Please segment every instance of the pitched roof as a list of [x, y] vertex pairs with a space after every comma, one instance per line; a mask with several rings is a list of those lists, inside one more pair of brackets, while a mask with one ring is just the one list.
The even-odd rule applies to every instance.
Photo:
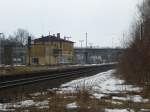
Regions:
[[42, 42], [53, 41], [61, 41], [65, 42], [74, 43], [74, 42], [64, 39], [60, 38], [57, 37], [52, 35], [47, 35], [49, 36], [43, 36], [40, 38], [35, 39], [34, 42], [40, 42], [38, 41]]

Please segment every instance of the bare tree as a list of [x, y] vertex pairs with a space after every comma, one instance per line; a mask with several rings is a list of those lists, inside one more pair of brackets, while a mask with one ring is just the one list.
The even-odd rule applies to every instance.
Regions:
[[119, 68], [118, 70], [121, 75], [122, 76], [129, 82], [145, 85], [145, 84], [149, 86], [150, 82], [150, 0], [144, 0], [142, 4], [138, 6], [139, 10], [139, 15], [140, 15], [136, 22], [134, 24], [131, 33], [130, 37], [131, 39], [129, 41], [126, 49], [125, 52], [120, 61]]
[[23, 29], [18, 29], [14, 34], [14, 36], [17, 42], [21, 43], [22, 45], [26, 45], [27, 43], [28, 36], [30, 36], [29, 32], [27, 30]]

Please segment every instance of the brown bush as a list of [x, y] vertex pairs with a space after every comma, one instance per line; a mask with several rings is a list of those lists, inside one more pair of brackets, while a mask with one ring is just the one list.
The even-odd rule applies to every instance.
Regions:
[[50, 100], [49, 98], [49, 111], [47, 112], [67, 112], [66, 105], [67, 103], [65, 99], [63, 94], [54, 94], [53, 97], [52, 95]]

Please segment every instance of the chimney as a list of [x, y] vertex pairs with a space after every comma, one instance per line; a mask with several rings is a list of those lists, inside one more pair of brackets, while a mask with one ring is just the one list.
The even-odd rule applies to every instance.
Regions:
[[57, 33], [57, 38], [60, 38], [60, 33]]

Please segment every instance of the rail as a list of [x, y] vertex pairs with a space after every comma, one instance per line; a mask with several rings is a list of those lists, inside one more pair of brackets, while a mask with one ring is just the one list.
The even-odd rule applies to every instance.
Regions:
[[[69, 71], [67, 71], [60, 73], [56, 73], [45, 75], [36, 75], [33, 77], [29, 77], [25, 78], [23, 77], [18, 79], [6, 80], [0, 82], [0, 90], [13, 87], [18, 86], [26, 85], [28, 84], [37, 83], [42, 81], [51, 80], [65, 78], [69, 78], [79, 76], [85, 76], [83, 75], [91, 73], [93, 72], [98, 73], [99, 70], [102, 66], [90, 66], [92, 67], [86, 67], [82, 68]], [[103, 66], [104, 67], [112, 67], [110, 66], [104, 65]], [[112, 66], [113, 67], [113, 64]]]

